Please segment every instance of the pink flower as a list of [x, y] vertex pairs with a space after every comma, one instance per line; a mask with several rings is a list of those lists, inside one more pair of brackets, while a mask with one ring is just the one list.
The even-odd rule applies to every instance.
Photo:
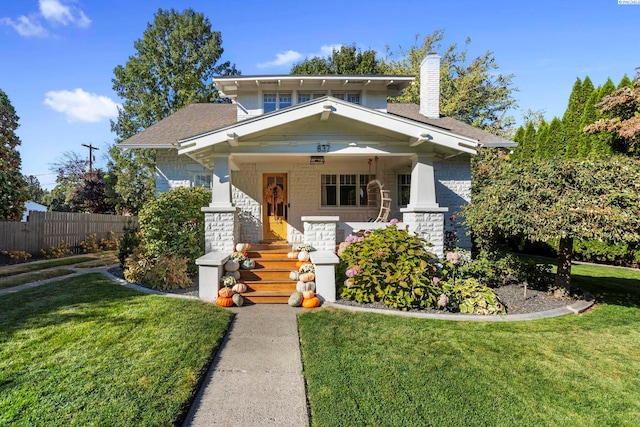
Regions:
[[449, 218], [450, 221], [454, 222], [458, 219], [457, 218], [455, 214], [453, 216], [452, 214]]
[[350, 235], [346, 237], [345, 242], [350, 243], [356, 242], [357, 241], [357, 237], [353, 235]]
[[441, 294], [438, 301], [438, 305], [443, 308], [447, 306], [449, 302], [449, 299], [447, 295], [445, 294]]
[[432, 281], [435, 283], [438, 283], [442, 280], [438, 277], [433, 277]]
[[393, 225], [395, 225], [399, 223], [399, 220], [396, 218], [394, 218], [390, 220], [390, 224]]
[[446, 256], [447, 261], [455, 265], [459, 263], [461, 258], [459, 253], [453, 252], [448, 252]]
[[345, 272], [346, 276], [350, 278], [351, 278], [357, 275], [362, 271], [361, 267], [357, 266], [355, 266], [348, 268]]

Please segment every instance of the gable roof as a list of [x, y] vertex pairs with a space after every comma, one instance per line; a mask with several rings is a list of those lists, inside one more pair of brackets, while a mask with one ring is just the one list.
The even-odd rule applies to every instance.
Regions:
[[319, 98], [238, 122], [231, 125], [185, 139], [179, 142], [179, 154], [192, 154], [218, 144], [227, 142], [233, 146], [238, 146], [238, 140], [259, 132], [297, 121], [316, 117], [321, 121], [327, 121], [331, 115], [342, 117], [371, 126], [391, 131], [403, 136], [408, 147], [414, 147], [428, 141], [433, 145], [457, 152], [465, 152], [473, 155], [478, 144], [476, 139], [453, 133], [449, 130], [439, 127], [383, 112], [329, 96]]
[[498, 136], [450, 117], [442, 116], [436, 119], [426, 117], [419, 113], [419, 105], [411, 103], [387, 103], [387, 109], [388, 113], [392, 114], [445, 129], [457, 134], [471, 138], [478, 141], [482, 146], [491, 147], [516, 147], [518, 143]]
[[194, 103], [183, 108], [119, 144], [122, 148], [169, 148], [176, 145], [180, 140], [237, 122], [237, 108], [236, 104], [214, 103]]

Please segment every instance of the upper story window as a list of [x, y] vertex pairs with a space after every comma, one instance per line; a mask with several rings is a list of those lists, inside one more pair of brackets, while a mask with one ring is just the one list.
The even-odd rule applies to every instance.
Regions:
[[271, 92], [269, 93], [264, 93], [263, 98], [263, 112], [266, 113], [291, 106], [292, 104], [292, 92]]
[[353, 103], [358, 104], [360, 104], [360, 92], [333, 91], [332, 94], [333, 97]]
[[327, 91], [301, 91], [299, 92], [298, 93], [298, 103], [300, 103], [312, 100], [312, 99], [316, 99], [327, 95]]

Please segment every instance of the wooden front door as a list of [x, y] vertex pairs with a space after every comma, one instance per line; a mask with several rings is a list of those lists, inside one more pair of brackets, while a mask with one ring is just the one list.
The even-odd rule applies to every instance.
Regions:
[[287, 240], [287, 204], [287, 174], [263, 174], [263, 240]]

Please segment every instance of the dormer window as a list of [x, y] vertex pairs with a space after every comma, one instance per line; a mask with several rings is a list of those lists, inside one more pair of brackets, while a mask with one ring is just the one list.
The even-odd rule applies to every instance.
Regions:
[[360, 92], [355, 92], [337, 91], [333, 91], [332, 94], [333, 97], [353, 103], [358, 104], [360, 104]]
[[264, 93], [263, 98], [263, 112], [266, 113], [291, 106], [292, 104], [292, 92], [271, 92], [269, 93]]

